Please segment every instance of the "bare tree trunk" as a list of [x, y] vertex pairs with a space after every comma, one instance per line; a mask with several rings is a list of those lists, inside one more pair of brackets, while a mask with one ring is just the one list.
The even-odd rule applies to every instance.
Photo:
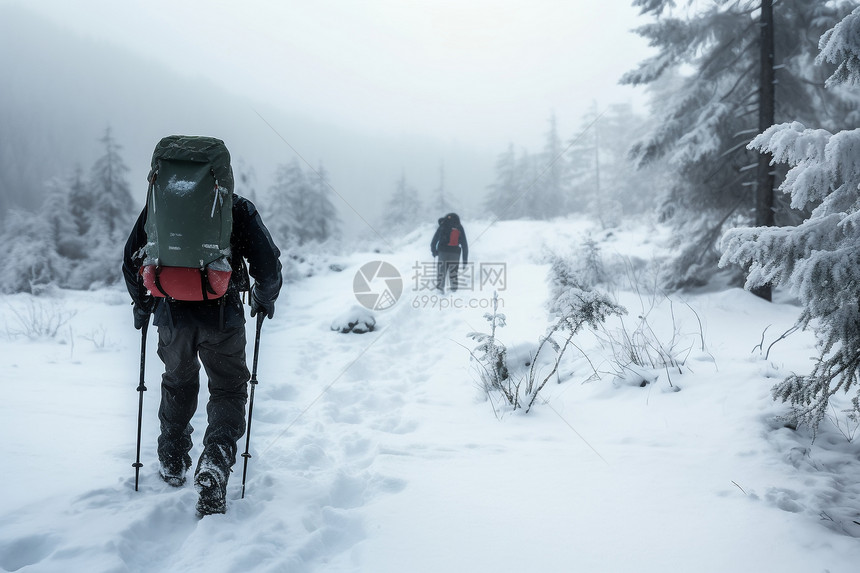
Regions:
[[[773, 5], [775, 0], [761, 0], [760, 74], [759, 97], [759, 131], [763, 132], [774, 124], [775, 118], [774, 29]], [[772, 155], [760, 152], [758, 159], [755, 202], [756, 226], [774, 226], [774, 190], [775, 178], [770, 163]], [[754, 294], [770, 302], [772, 296], [771, 285], [765, 285], [752, 290]]]

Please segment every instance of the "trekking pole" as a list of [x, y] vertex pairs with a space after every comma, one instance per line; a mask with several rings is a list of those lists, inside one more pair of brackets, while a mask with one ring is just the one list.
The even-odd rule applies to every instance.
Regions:
[[143, 392], [147, 390], [144, 380], [145, 370], [145, 360], [146, 340], [149, 320], [147, 316], [147, 320], [143, 325], [141, 329], [142, 334], [141, 341], [140, 372], [139, 386], [136, 388], [139, 393], [139, 408], [137, 428], [136, 462], [132, 465], [135, 469], [135, 491], [138, 491], [139, 472], [143, 464], [140, 461], [141, 437], [142, 421], [143, 399]]
[[246, 447], [245, 452], [241, 455], [244, 459], [243, 465], [242, 488], [241, 498], [244, 499], [246, 478], [248, 464], [248, 460], [252, 457], [249, 451], [250, 439], [255, 387], [258, 383], [257, 378], [257, 370], [259, 349], [262, 323], [266, 315], [262, 310], [257, 313], [256, 333], [253, 360], [252, 372], [250, 382], [251, 386], [250, 391], [247, 428], [246, 435]]

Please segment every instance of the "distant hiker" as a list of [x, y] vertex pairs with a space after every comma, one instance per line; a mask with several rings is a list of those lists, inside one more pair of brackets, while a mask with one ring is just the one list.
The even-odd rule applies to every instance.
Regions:
[[[197, 406], [201, 362], [208, 377], [209, 400], [207, 406], [208, 423], [203, 440], [203, 449], [193, 477], [198, 494], [197, 511], [202, 515], [226, 512], [226, 485], [236, 459], [237, 443], [246, 430], [245, 412], [250, 374], [246, 362], [245, 319], [240, 291], [249, 291], [250, 316], [261, 313], [271, 319], [282, 283], [280, 253], [252, 202], [233, 193], [233, 178], [229, 153], [221, 140], [206, 137], [170, 136], [159, 141], [152, 158], [147, 203], [128, 237], [124, 251], [123, 274], [133, 302], [134, 328], [141, 329], [154, 312], [154, 325], [158, 327], [158, 354], [164, 364], [159, 412], [160, 434], [158, 440], [159, 476], [175, 488], [184, 485], [191, 464], [192, 428], [190, 422]], [[248, 273], [256, 281], [250, 290]]]
[[436, 290], [444, 292], [446, 276], [448, 278], [449, 288], [454, 293], [458, 287], [458, 275], [461, 252], [463, 265], [468, 264], [468, 245], [464, 229], [461, 224], [459, 216], [455, 213], [449, 213], [438, 220], [439, 225], [431, 241], [431, 252], [434, 258], [438, 256], [437, 267]]

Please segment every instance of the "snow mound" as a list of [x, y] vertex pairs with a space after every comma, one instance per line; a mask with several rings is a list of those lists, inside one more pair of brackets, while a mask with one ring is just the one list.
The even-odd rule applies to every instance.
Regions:
[[354, 333], [361, 334], [371, 332], [375, 329], [376, 321], [373, 313], [368, 309], [358, 306], [354, 306], [348, 311], [342, 314], [333, 320], [331, 324], [331, 330], [343, 333]]

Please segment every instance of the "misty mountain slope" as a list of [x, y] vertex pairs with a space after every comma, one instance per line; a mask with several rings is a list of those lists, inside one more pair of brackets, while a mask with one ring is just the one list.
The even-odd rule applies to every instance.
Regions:
[[[111, 44], [79, 36], [17, 6], [0, 3], [0, 71], [5, 81], [0, 96], [0, 220], [10, 208], [38, 208], [48, 179], [70, 176], [78, 165], [86, 172], [102, 152], [98, 142], [109, 125], [129, 171], [128, 178], [142, 205], [152, 149], [162, 137], [173, 134], [209, 135], [223, 139], [232, 153], [234, 168], [252, 177], [236, 191], [245, 194], [264, 194], [272, 183], [276, 166], [300, 157], [316, 169], [322, 161], [338, 194], [344, 199], [336, 205], [348, 230], [363, 230], [363, 219], [376, 221], [397, 180], [403, 173], [426, 194], [439, 185], [439, 167], [444, 162], [449, 194], [461, 198], [459, 208], [472, 208], [492, 177], [493, 153], [408, 133], [399, 136], [357, 132], [321, 118], [310, 117], [295, 109], [281, 109], [236, 95], [234, 78], [202, 78], [193, 61], [184, 61], [180, 52], [170, 66]], [[270, 71], [288, 78], [290, 69]], [[349, 97], [344, 97], [343, 106], [349, 108]], [[154, 42], [159, 30], [152, 30]]]
[[[52, 177], [68, 176], [77, 165], [86, 170], [99, 153], [98, 142], [106, 127], [111, 126], [115, 137], [124, 148], [122, 154], [130, 167], [132, 184], [142, 183], [147, 165], [133, 157], [146, 157], [157, 140], [154, 135], [181, 121], [185, 126], [202, 125], [206, 116], [213, 117], [209, 102], [227, 101], [205, 82], [191, 78], [180, 78], [154, 63], [143, 60], [116, 47], [77, 36], [14, 6], [0, 6], [0, 67], [8, 86], [0, 96], [0, 121], [3, 127], [0, 139], [4, 147], [2, 172], [11, 174], [0, 189], [0, 196], [13, 205], [32, 207], [44, 191], [43, 183]], [[202, 88], [208, 91], [207, 99], [198, 98]]]
[[[437, 298], [421, 288], [432, 226], [419, 228], [387, 252], [320, 257], [314, 275], [287, 286], [262, 336], [246, 494], [241, 500], [241, 460], [230, 479], [227, 515], [195, 519], [193, 486], [172, 489], [157, 478], [156, 448], [159, 365], [152, 331], [148, 346], [140, 492], [133, 489], [139, 343], [124, 292], [58, 292], [48, 298], [0, 296], [0, 314], [7, 327], [0, 356], [0, 383], [7, 398], [0, 405], [0, 455], [10, 470], [0, 473], [0, 517], [0, 569], [8, 571], [516, 571], [853, 571], [860, 553], [856, 540], [860, 496], [858, 450], [832, 425], [824, 425], [815, 445], [806, 432], [789, 430], [775, 417], [785, 410], [770, 400], [769, 389], [780, 375], [808, 367], [815, 345], [811, 333], [797, 333], [773, 346], [767, 359], [755, 348], [767, 326], [765, 348], [792, 324], [800, 309], [786, 303], [768, 304], [738, 289], [655, 299], [625, 282], [625, 269], [638, 269], [644, 280], [659, 229], [628, 228], [605, 234], [585, 221], [469, 223], [471, 261], [506, 264], [506, 281]], [[627, 326], [644, 314], [660, 341], [676, 339], [682, 370], [642, 369], [637, 377], [612, 375], [617, 360], [605, 338], [622, 324], [612, 319], [600, 339], [585, 331], [576, 337], [576, 346], [529, 414], [511, 412], [480, 390], [468, 332], [487, 332], [486, 304], [497, 289], [508, 323], [496, 333], [511, 351], [509, 366], [518, 373], [550, 323], [546, 310], [548, 253], [576, 253], [587, 233], [597, 240], [608, 268], [619, 268], [610, 289], [628, 310]], [[330, 322], [356, 304], [352, 281], [364, 263], [382, 260], [395, 266], [403, 278], [403, 293], [394, 308], [376, 312], [377, 330], [363, 335], [332, 332]], [[68, 320], [53, 337], [33, 338], [14, 334], [39, 310]], [[202, 405], [193, 422], [197, 442], [205, 425]]]

